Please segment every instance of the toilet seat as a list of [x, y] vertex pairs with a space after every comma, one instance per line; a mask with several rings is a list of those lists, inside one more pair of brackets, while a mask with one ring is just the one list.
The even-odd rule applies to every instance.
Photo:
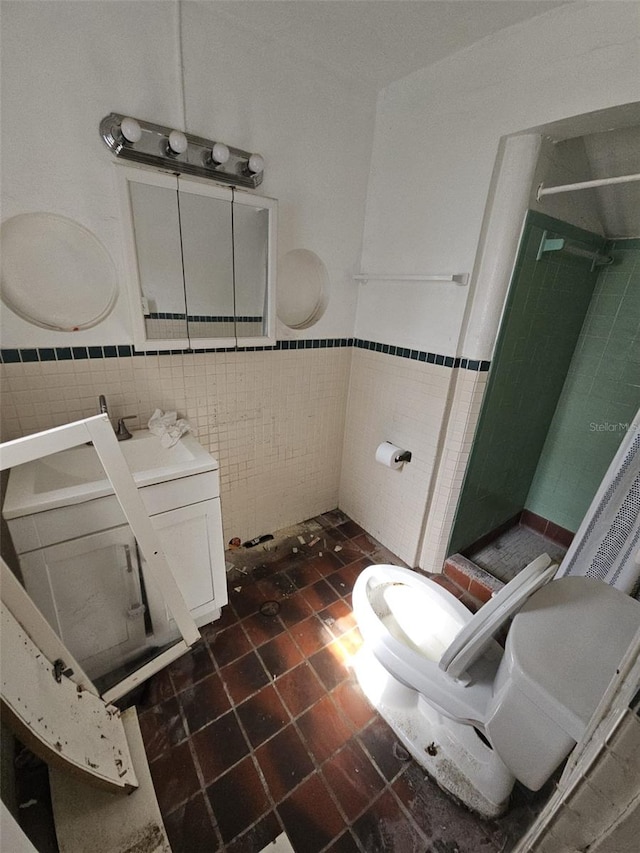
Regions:
[[[529, 564], [474, 615], [458, 599], [434, 581], [406, 568], [390, 565], [371, 566], [361, 573], [354, 587], [354, 608], [358, 613], [358, 621], [364, 620], [374, 632], [373, 619], [381, 620], [394, 640], [430, 661], [436, 662], [442, 670], [454, 679], [460, 677], [491, 643], [494, 635], [510, 617], [522, 607], [525, 601], [555, 575], [557, 567], [547, 554], [543, 554]], [[429, 623], [428, 619], [434, 620], [434, 608], [437, 608], [436, 624]], [[405, 615], [402, 624], [397, 620]], [[405, 608], [405, 614], [398, 615]], [[440, 654], [435, 650], [440, 646]]]
[[[396, 640], [432, 662], [438, 663], [443, 653], [460, 631], [472, 618], [472, 613], [456, 598], [438, 584], [412, 570], [393, 565], [375, 565], [367, 568], [359, 575], [353, 590], [354, 608], [358, 610], [367, 626], [375, 619], [381, 620], [387, 629]], [[438, 618], [436, 625], [431, 624], [431, 638], [424, 633], [422, 641], [417, 638], [421, 627], [426, 627], [426, 620], [433, 619], [435, 614]], [[417, 625], [416, 632], [407, 624], [413, 615], [422, 616], [422, 625]], [[415, 611], [422, 609], [420, 613], [408, 614], [402, 610], [408, 605]], [[435, 645], [427, 649], [427, 644], [435, 635]], [[403, 591], [408, 593], [406, 601], [400, 599]], [[436, 645], [443, 645], [440, 653], [436, 654]]]
[[353, 611], [367, 647], [389, 672], [403, 684], [423, 695], [441, 713], [448, 717], [481, 725], [492, 696], [492, 686], [502, 650], [495, 643], [495, 648], [474, 663], [470, 679], [465, 683], [453, 679], [439, 667], [438, 661], [402, 636], [403, 632], [394, 630], [388, 618], [390, 609], [389, 603], [384, 594], [386, 589], [399, 585], [406, 585], [413, 596], [427, 606], [423, 622], [427, 625], [436, 618], [447, 633], [453, 622], [457, 627], [456, 634], [475, 617], [459, 600], [439, 584], [409, 569], [391, 565], [376, 565], [366, 568], [357, 578], [353, 591]]
[[542, 554], [523, 569], [492, 598], [482, 606], [456, 637], [441, 657], [439, 666], [451, 676], [458, 679], [466, 671], [471, 663], [483, 652], [497, 632], [508, 619], [521, 608], [528, 598], [556, 575], [558, 567], [547, 554]]

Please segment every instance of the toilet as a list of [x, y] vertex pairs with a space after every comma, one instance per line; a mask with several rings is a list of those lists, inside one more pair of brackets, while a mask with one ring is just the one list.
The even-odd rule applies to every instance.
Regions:
[[[515, 779], [534, 791], [540, 788], [577, 743], [635, 633], [640, 629], [640, 603], [599, 580], [577, 576], [552, 580], [558, 568], [545, 553], [526, 567], [474, 615], [444, 587], [410, 569], [389, 565], [371, 565], [358, 576], [353, 591], [353, 611], [364, 641], [353, 667], [363, 690], [409, 752], [445, 790], [485, 817], [496, 817], [506, 809]], [[513, 617], [503, 648], [493, 637]]]

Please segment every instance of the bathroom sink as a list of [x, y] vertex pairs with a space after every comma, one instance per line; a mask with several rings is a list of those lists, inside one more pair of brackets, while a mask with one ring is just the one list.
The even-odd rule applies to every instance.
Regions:
[[[4, 517], [10, 519], [104, 496], [113, 492], [94, 447], [83, 445], [38, 459], [13, 468], [10, 475], [3, 510]], [[159, 437], [146, 430], [133, 432], [132, 439], [118, 443], [137, 486], [146, 486], [217, 469], [219, 463], [190, 435], [184, 435], [172, 448], [164, 448]]]

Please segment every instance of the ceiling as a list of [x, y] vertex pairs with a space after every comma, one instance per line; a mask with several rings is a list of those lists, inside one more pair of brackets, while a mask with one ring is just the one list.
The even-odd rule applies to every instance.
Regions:
[[392, 82], [461, 50], [507, 27], [537, 16], [566, 3], [553, 0], [393, 0], [255, 0], [216, 0], [216, 11], [238, 27], [259, 33], [261, 38], [271, 43], [274, 50], [297, 54], [346, 78], [380, 89]]

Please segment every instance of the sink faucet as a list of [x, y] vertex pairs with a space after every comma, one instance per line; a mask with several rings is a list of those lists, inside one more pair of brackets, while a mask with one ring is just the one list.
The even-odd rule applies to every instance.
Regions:
[[137, 415], [131, 415], [118, 418], [116, 433], [116, 437], [118, 441], [121, 441], [129, 439], [133, 437], [127, 428], [124, 422], [125, 420], [130, 419], [137, 417]]
[[[119, 418], [117, 422], [117, 427], [114, 431], [119, 442], [125, 440], [132, 438], [132, 435], [127, 428], [124, 422], [125, 420], [137, 417], [136, 415], [131, 415], [129, 416], [124, 416]], [[98, 401], [100, 414], [101, 413], [109, 414], [105, 395], [99, 395]]]

